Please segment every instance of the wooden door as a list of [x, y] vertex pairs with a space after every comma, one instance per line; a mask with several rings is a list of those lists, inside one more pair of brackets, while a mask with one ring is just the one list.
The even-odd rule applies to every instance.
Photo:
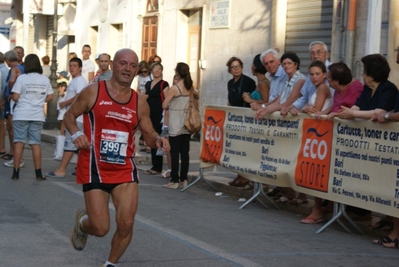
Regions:
[[142, 49], [141, 60], [145, 60], [148, 61], [149, 57], [154, 54], [156, 54], [157, 46], [158, 21], [158, 17], [156, 16], [153, 16], [149, 17], [144, 17], [143, 20]]

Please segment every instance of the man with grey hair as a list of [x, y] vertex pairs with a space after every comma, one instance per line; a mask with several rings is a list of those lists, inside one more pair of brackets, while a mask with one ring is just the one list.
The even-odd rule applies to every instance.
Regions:
[[[309, 74], [304, 84], [301, 89], [301, 97], [299, 98], [291, 105], [282, 109], [281, 111], [281, 115], [286, 115], [289, 111], [293, 115], [297, 115], [308, 102], [309, 97], [313, 95], [316, 89], [310, 79]], [[319, 60], [325, 63], [327, 70], [329, 65], [331, 65], [330, 61], [328, 60], [329, 54], [327, 46], [324, 42], [320, 41], [313, 41], [309, 46], [309, 54], [312, 61]], [[334, 96], [334, 89], [330, 88], [331, 95]]]
[[261, 54], [260, 58], [265, 67], [267, 71], [266, 77], [270, 80], [270, 84], [269, 99], [262, 104], [256, 103], [255, 102], [251, 103], [251, 107], [253, 110], [257, 110], [261, 108], [265, 108], [267, 104], [270, 104], [276, 101], [278, 97], [281, 93], [284, 88], [285, 84], [288, 79], [288, 77], [281, 65], [279, 53], [274, 49], [268, 49]]

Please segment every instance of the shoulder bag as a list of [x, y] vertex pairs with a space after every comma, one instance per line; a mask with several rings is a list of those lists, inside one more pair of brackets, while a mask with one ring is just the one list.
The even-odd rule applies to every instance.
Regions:
[[193, 89], [191, 89], [190, 92], [190, 96], [189, 105], [185, 119], [184, 125], [188, 130], [190, 133], [194, 133], [198, 132], [201, 128], [201, 117], [199, 111], [194, 107], [193, 102]]

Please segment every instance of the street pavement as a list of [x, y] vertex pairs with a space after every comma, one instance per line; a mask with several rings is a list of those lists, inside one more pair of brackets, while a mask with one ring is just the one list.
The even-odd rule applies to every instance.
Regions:
[[[381, 266], [394, 266], [399, 258], [399, 251], [395, 249], [386, 249], [370, 243], [373, 238], [384, 236], [384, 232], [372, 232], [369, 226], [370, 222], [362, 224], [365, 235], [349, 234], [335, 223], [319, 235], [314, 232], [322, 225], [304, 225], [299, 223], [300, 219], [309, 212], [309, 207], [291, 207], [291, 205], [279, 205], [281, 211], [271, 207], [267, 209], [256, 203], [252, 203], [242, 210], [237, 209], [243, 203], [237, 201], [240, 197], [249, 198], [252, 192], [227, 186], [226, 182], [235, 177], [233, 173], [220, 167], [207, 170], [203, 173], [221, 193], [223, 197], [216, 197], [213, 189], [202, 181], [184, 192], [161, 188], [168, 181], [153, 175], [145, 175], [140, 171], [140, 185], [139, 208], [135, 222], [135, 233], [131, 244], [120, 261], [119, 266], [252, 266]], [[114, 221], [115, 211], [110, 202], [111, 230], [104, 238], [89, 237], [86, 249], [81, 252], [74, 251], [69, 244], [69, 235], [75, 211], [84, 204], [81, 186], [76, 185], [74, 177], [68, 175], [64, 178], [50, 178], [42, 182], [36, 182], [30, 148], [25, 148], [24, 155], [26, 166], [21, 169], [20, 179], [16, 181], [10, 180], [12, 169], [0, 166], [1, 172], [0, 187], [2, 191], [0, 198], [0, 266], [32, 267], [37, 266], [100, 266], [106, 259], [115, 225]], [[55, 131], [43, 131], [43, 139], [50, 142], [42, 142], [43, 158], [42, 168], [44, 172], [53, 171], [60, 163], [53, 160], [54, 142]], [[190, 163], [190, 179], [195, 178], [198, 174], [199, 142], [191, 142]], [[150, 168], [146, 153], [138, 154], [141, 158], [139, 166], [142, 170]], [[74, 172], [74, 164], [69, 164], [68, 173]]]

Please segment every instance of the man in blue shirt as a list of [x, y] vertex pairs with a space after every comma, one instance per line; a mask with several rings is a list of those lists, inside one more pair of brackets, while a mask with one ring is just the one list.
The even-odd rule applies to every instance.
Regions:
[[279, 53], [274, 49], [269, 49], [261, 54], [260, 58], [265, 67], [267, 71], [266, 76], [270, 81], [270, 86], [269, 99], [264, 104], [254, 103], [256, 102], [251, 103], [251, 107], [253, 110], [257, 110], [261, 108], [265, 108], [267, 104], [270, 104], [276, 101], [278, 96], [280, 95], [285, 86], [286, 80], [287, 82], [288, 77], [281, 65]]
[[[301, 97], [296, 100], [293, 104], [288, 107], [283, 108], [281, 111], [281, 115], [286, 115], [289, 111], [293, 115], [297, 115], [304, 106], [308, 103], [308, 99], [313, 95], [316, 89], [310, 79], [309, 74], [301, 90]], [[309, 46], [309, 54], [312, 61], [319, 60], [325, 63], [326, 67], [327, 67], [331, 64], [328, 59], [329, 55], [327, 46], [324, 42], [318, 41], [313, 41]], [[334, 95], [334, 90], [330, 88], [331, 94]]]

